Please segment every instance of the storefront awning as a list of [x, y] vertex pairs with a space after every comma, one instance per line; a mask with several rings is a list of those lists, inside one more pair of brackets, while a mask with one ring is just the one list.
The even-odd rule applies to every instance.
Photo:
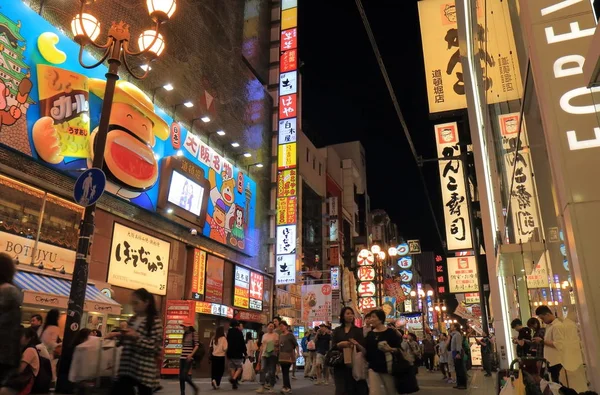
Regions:
[[[54, 308], [67, 308], [71, 285], [71, 281], [65, 279], [21, 271], [15, 274], [14, 283], [24, 292], [23, 304], [46, 306]], [[120, 315], [121, 311], [121, 305], [104, 295], [93, 284], [88, 284], [86, 288], [86, 294], [84, 307], [84, 311], [115, 315]]]

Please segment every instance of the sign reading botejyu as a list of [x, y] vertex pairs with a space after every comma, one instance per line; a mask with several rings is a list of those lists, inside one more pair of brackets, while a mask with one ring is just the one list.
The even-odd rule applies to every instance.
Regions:
[[[596, 286], [600, 268], [597, 262], [600, 251], [600, 244], [596, 241], [600, 222], [600, 131], [597, 117], [600, 110], [600, 94], [589, 89], [583, 74], [583, 66], [595, 32], [596, 22], [590, 0], [520, 0], [522, 22], [526, 37], [541, 114], [559, 210], [563, 220], [577, 298], [582, 332], [584, 338], [588, 372], [599, 372], [600, 361], [597, 357], [600, 353], [600, 288]], [[600, 374], [587, 374], [595, 389], [600, 388]]]

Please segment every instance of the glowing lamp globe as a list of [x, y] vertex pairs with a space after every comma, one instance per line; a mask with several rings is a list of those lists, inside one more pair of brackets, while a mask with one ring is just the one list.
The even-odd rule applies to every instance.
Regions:
[[152, 19], [157, 22], [161, 23], [165, 22], [170, 19], [175, 12], [176, 8], [176, 0], [147, 0], [147, 4], [148, 12]]
[[371, 248], [371, 252], [376, 255], [380, 253], [378, 252], [381, 252], [381, 250], [380, 246], [376, 245], [373, 245]]
[[152, 30], [146, 30], [139, 35], [138, 41], [138, 45], [140, 50], [149, 52], [156, 56], [160, 56], [165, 49], [165, 45], [164, 40], [162, 35]]
[[80, 43], [87, 40], [95, 41], [100, 33], [100, 24], [98, 20], [92, 15], [87, 13], [78, 14], [72, 19], [71, 24], [71, 28], [74, 38], [76, 42]]

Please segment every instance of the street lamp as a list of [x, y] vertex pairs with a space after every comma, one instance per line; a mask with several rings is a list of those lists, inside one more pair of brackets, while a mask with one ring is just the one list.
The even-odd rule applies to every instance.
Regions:
[[390, 247], [388, 250], [388, 254], [390, 257], [394, 257], [398, 255], [398, 251], [396, 247]]
[[380, 246], [375, 244], [371, 248], [371, 252], [375, 255], [379, 254], [379, 253], [381, 250]]
[[250, 168], [253, 167], [262, 168], [264, 165], [262, 163], [258, 162], [256, 163], [254, 163], [247, 166], [247, 170], [248, 174], [250, 172]]
[[[100, 33], [101, 23], [92, 15], [85, 12], [86, 5], [93, 3], [93, 0], [80, 0], [80, 10], [71, 23], [71, 29], [75, 40], [80, 47], [78, 60], [82, 67], [92, 70], [106, 61], [108, 65], [105, 88], [98, 130], [94, 144], [92, 164], [93, 168], [102, 169], [104, 162], [104, 155], [113, 100], [120, 66], [124, 65], [129, 74], [138, 80], [147, 77], [150, 67], [141, 75], [135, 75], [127, 60], [131, 57], [148, 56], [150, 61], [159, 56], [166, 49], [163, 37], [159, 32], [161, 25], [169, 20], [176, 8], [176, 0], [147, 0], [148, 13], [155, 23], [153, 30], [145, 30], [138, 38], [138, 51], [130, 49], [131, 37], [128, 24], [123, 21], [113, 22], [108, 31], [108, 39], [103, 45], [95, 42]], [[80, 328], [88, 278], [88, 260], [91, 243], [94, 233], [95, 204], [86, 207], [80, 228], [72, 283], [69, 297], [62, 352], [57, 385], [57, 392], [69, 391], [68, 375], [72, 358], [74, 337]], [[83, 62], [83, 53], [88, 44], [100, 50], [102, 54], [96, 63], [89, 65]]]

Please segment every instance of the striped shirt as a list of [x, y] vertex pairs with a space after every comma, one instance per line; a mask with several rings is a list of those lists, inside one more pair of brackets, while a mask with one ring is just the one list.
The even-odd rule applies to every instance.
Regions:
[[182, 341], [182, 348], [181, 359], [185, 359], [192, 354], [195, 347], [199, 346], [198, 331], [188, 332], [184, 333]]
[[146, 316], [139, 320], [134, 316], [128, 322], [129, 327], [135, 329], [139, 336], [136, 338], [122, 337], [122, 351], [118, 375], [122, 377], [130, 377], [136, 380], [141, 384], [150, 387], [154, 387], [158, 382], [158, 368], [157, 359], [160, 355], [163, 342], [163, 331], [162, 322], [160, 317], [156, 317], [151, 327], [150, 334], [146, 330]]

